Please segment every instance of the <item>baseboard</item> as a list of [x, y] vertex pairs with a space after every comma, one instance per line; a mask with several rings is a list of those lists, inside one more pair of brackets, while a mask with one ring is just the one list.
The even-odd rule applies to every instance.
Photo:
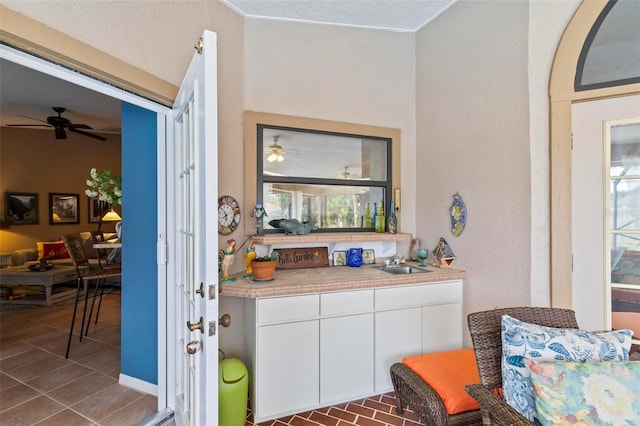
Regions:
[[156, 396], [158, 395], [158, 386], [154, 384], [126, 375], [120, 373], [119, 378], [119, 384], [133, 389], [142, 392]]

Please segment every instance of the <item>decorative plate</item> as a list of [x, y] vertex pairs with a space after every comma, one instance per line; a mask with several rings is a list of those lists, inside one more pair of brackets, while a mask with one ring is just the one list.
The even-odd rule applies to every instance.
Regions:
[[453, 197], [454, 200], [450, 208], [451, 220], [451, 229], [454, 236], [458, 236], [465, 230], [467, 216], [467, 212], [465, 204], [457, 192]]

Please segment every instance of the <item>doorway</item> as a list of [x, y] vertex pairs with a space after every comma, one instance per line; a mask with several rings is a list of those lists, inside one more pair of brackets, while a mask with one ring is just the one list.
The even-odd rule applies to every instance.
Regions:
[[[3, 45], [0, 49], [0, 54], [2, 58], [112, 97], [132, 106], [140, 114], [132, 120], [138, 130], [154, 128], [153, 141], [154, 155], [150, 156], [146, 153], [140, 156], [134, 151], [130, 154], [124, 154], [122, 171], [125, 176], [124, 192], [134, 193], [135, 184], [127, 188], [126, 179], [132, 182], [149, 181], [148, 170], [154, 170], [151, 180], [157, 189], [154, 196], [155, 204], [134, 208], [135, 202], [130, 203], [131, 211], [126, 206], [127, 202], [125, 197], [123, 215], [126, 219], [123, 228], [123, 262], [135, 266], [137, 275], [149, 269], [157, 279], [136, 281], [137, 289], [144, 296], [136, 296], [130, 300], [151, 308], [152, 314], [137, 318], [139, 309], [123, 307], [122, 342], [123, 372], [120, 376], [120, 383], [158, 396], [158, 410], [167, 406], [166, 369], [166, 264], [156, 257], [157, 250], [165, 241], [167, 230], [166, 210], [157, 206], [165, 206], [165, 175], [164, 163], [166, 144], [166, 116], [172, 111], [163, 106], [69, 70]], [[141, 375], [135, 363], [125, 372], [128, 358], [154, 366], [154, 377], [149, 379], [146, 371]], [[143, 230], [135, 226], [136, 220], [148, 221], [150, 216], [156, 218], [157, 224], [150, 235], [148, 229]], [[151, 343], [158, 349], [149, 357], [148, 346], [141, 346], [136, 339], [142, 336], [144, 342]], [[150, 261], [140, 262], [137, 252], [152, 253]], [[128, 275], [123, 269], [123, 286], [127, 286]], [[122, 141], [124, 147], [127, 135], [123, 133]], [[139, 148], [139, 144], [133, 141], [131, 147]], [[132, 317], [125, 318], [129, 311]], [[144, 188], [149, 193], [149, 185]], [[128, 232], [126, 221], [130, 223]], [[141, 120], [146, 123], [140, 127]], [[141, 132], [134, 135], [139, 138]], [[129, 237], [129, 243], [124, 242]]]

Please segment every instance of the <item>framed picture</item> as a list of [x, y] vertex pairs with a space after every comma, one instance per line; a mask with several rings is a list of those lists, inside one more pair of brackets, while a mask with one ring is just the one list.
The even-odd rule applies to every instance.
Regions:
[[333, 266], [346, 266], [347, 251], [334, 251], [333, 254]]
[[375, 262], [375, 253], [374, 249], [364, 249], [363, 252], [363, 264], [374, 264]]
[[8, 224], [21, 225], [39, 224], [38, 197], [38, 193], [29, 193], [7, 192], [7, 197], [6, 204], [7, 208], [6, 213], [6, 220]]
[[108, 211], [110, 207], [110, 203], [100, 200], [96, 197], [88, 197], [88, 223], [99, 223], [103, 215]]
[[79, 194], [69, 194], [49, 193], [49, 221], [51, 225], [60, 224], [79, 224]]

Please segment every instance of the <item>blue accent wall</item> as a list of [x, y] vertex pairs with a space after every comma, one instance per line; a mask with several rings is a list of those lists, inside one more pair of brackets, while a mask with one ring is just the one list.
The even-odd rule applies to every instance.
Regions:
[[121, 336], [121, 373], [154, 384], [158, 385], [158, 370], [157, 273], [156, 243], [157, 239], [157, 120], [156, 113], [127, 103], [122, 102], [122, 180], [123, 184], [122, 223], [122, 275]]

